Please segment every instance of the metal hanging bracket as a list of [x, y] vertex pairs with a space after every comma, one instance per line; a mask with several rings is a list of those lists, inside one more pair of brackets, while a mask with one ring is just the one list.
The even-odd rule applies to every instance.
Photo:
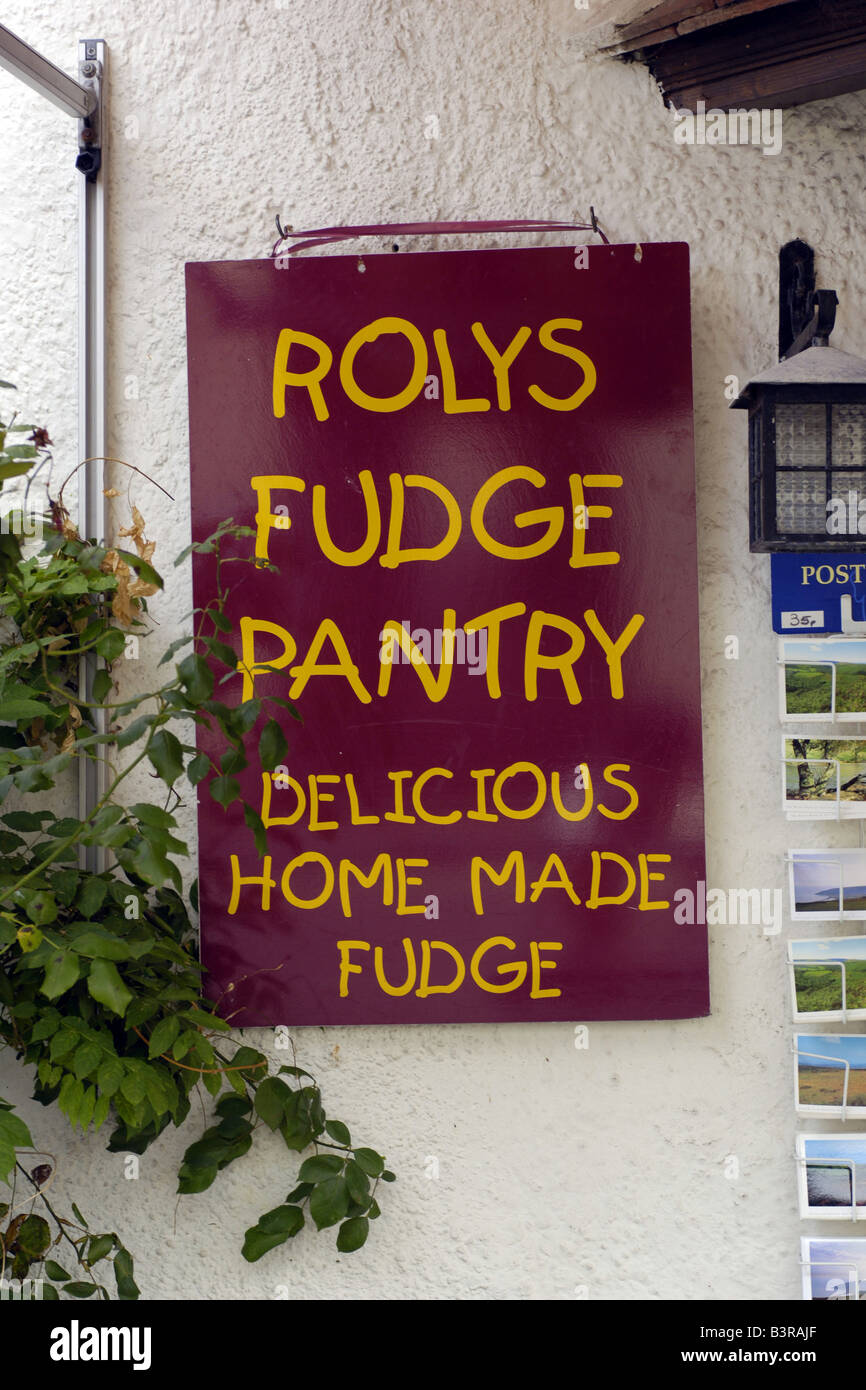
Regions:
[[[0, 23], [0, 65], [68, 115], [82, 119], [88, 115], [95, 103], [95, 94], [83, 84], [70, 76]], [[87, 41], [94, 45], [94, 56], [96, 56], [96, 41]]]
[[82, 44], [84, 55], [78, 66], [80, 83], [83, 89], [92, 95], [93, 101], [91, 109], [78, 123], [78, 141], [79, 151], [75, 163], [77, 168], [89, 183], [95, 181], [102, 163], [102, 113], [101, 90], [103, 74], [103, 65], [98, 56], [102, 45], [100, 40], [84, 40]]
[[812, 298], [811, 306], [813, 313], [792, 343], [785, 355], [786, 360], [813, 346], [827, 346], [830, 334], [834, 329], [838, 296], [834, 290], [816, 290]]
[[789, 359], [811, 346], [826, 346], [834, 327], [838, 297], [835, 291], [816, 289], [815, 258], [813, 249], [804, 241], [795, 240], [781, 248], [779, 259], [780, 270], [779, 287], [779, 360]]

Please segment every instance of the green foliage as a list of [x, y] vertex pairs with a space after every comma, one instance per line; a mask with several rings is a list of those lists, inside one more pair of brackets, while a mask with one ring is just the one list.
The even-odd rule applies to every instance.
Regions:
[[5, 1101], [0, 1098], [0, 1181], [7, 1183], [15, 1166], [17, 1149], [21, 1147], [33, 1147], [33, 1142], [27, 1127], [19, 1117], [12, 1113], [12, 1107]]
[[[13, 797], [16, 808], [0, 816], [0, 1038], [35, 1075], [35, 1100], [58, 1107], [75, 1130], [106, 1133], [109, 1151], [142, 1154], [166, 1127], [187, 1121], [194, 1091], [204, 1092], [213, 1112], [202, 1134], [187, 1148], [179, 1172], [179, 1193], [207, 1191], [222, 1170], [248, 1152], [256, 1135], [273, 1135], [293, 1155], [312, 1149], [285, 1204], [267, 1213], [246, 1234], [242, 1254], [251, 1261], [296, 1235], [309, 1219], [318, 1230], [338, 1225], [337, 1248], [355, 1251], [367, 1237], [368, 1219], [377, 1217], [376, 1184], [392, 1178], [373, 1149], [353, 1148], [347, 1126], [326, 1117], [316, 1080], [298, 1066], [283, 1066], [272, 1076], [266, 1056], [239, 1043], [202, 993], [202, 971], [196, 955], [195, 892], [185, 895], [182, 867], [189, 854], [172, 813], [186, 785], [206, 784], [209, 797], [225, 808], [240, 799], [239, 772], [258, 760], [268, 768], [285, 759], [289, 744], [272, 706], [299, 717], [286, 700], [224, 702], [217, 681], [235, 674], [236, 659], [225, 614], [222, 545], [253, 533], [227, 522], [192, 550], [216, 555], [216, 598], [196, 616], [196, 631], [170, 647], [158, 665], [169, 672], [159, 687], [116, 702], [111, 665], [124, 651], [126, 631], [145, 639], [147, 599], [161, 587], [137, 510], [130, 530], [137, 553], [81, 540], [60, 503], [54, 502], [39, 555], [26, 554], [17, 535], [0, 535], [0, 610], [15, 635], [0, 652], [0, 800]], [[0, 1258], [21, 1271], [43, 1264], [55, 1297], [111, 1297], [90, 1267], [111, 1262], [118, 1299], [137, 1298], [131, 1258], [115, 1234], [91, 1235], [73, 1203], [83, 1234], [73, 1239], [38, 1185], [34, 1200], [48, 1207], [62, 1240], [74, 1245], [77, 1268], [69, 1271], [48, 1254], [42, 1216], [0, 1231]], [[70, 765], [105, 755], [107, 744], [126, 751], [101, 800], [84, 822], [49, 809], [21, 810], [23, 797], [53, 791]], [[0, 1099], [0, 1182], [14, 1182], [32, 1135], [7, 1102]], [[150, 771], [156, 789], [151, 802], [126, 803], [122, 783], [140, 765]], [[99, 874], [79, 868], [79, 849], [90, 846], [107, 850], [110, 866]], [[96, 667], [92, 705], [81, 698], [78, 681], [81, 656]], [[266, 849], [265, 829], [256, 810], [244, 804], [244, 816], [260, 856]], [[224, 746], [218, 759], [186, 740], [190, 720], [207, 733], [207, 747]], [[11, 426], [0, 425], [0, 471], [17, 460], [2, 451]], [[96, 709], [109, 711], [110, 732], [99, 732]]]
[[[91, 1233], [73, 1202], [74, 1221], [59, 1217], [45, 1194], [51, 1178], [49, 1165], [35, 1168], [30, 1175], [18, 1161], [15, 1177], [23, 1175], [30, 1185], [25, 1193], [20, 1192], [16, 1181], [12, 1180], [11, 1203], [0, 1203], [0, 1275], [8, 1284], [7, 1299], [16, 1297], [15, 1280], [41, 1284], [42, 1299], [53, 1301], [66, 1297], [81, 1299], [97, 1296], [105, 1301], [112, 1297], [103, 1281], [108, 1265], [113, 1268], [116, 1295], [119, 1299], [136, 1300], [140, 1295], [133, 1276], [133, 1259], [115, 1233]], [[49, 1214], [49, 1221], [31, 1209], [37, 1200]], [[74, 1265], [76, 1275], [71, 1274], [66, 1265]], [[54, 1256], [55, 1252], [66, 1261], [63, 1265]]]
[[[380, 1215], [375, 1196], [379, 1179], [391, 1180], [382, 1157], [370, 1148], [353, 1149], [349, 1130], [342, 1122], [327, 1119], [317, 1085], [302, 1083], [307, 1074], [296, 1067], [280, 1067], [278, 1076], [266, 1078], [258, 1088], [254, 1106], [266, 1124], [281, 1133], [288, 1148], [295, 1150], [324, 1146], [333, 1152], [317, 1152], [301, 1164], [298, 1173], [299, 1183], [285, 1198], [285, 1204], [264, 1215], [255, 1226], [247, 1230], [243, 1250], [244, 1257], [252, 1262], [297, 1234], [304, 1226], [308, 1214], [317, 1230], [340, 1224], [336, 1248], [347, 1253], [358, 1249], [367, 1239], [369, 1220]], [[298, 1082], [293, 1086], [282, 1082], [280, 1075], [289, 1075]], [[331, 1144], [324, 1134], [337, 1141]], [[218, 1110], [228, 1097], [218, 1102]]]

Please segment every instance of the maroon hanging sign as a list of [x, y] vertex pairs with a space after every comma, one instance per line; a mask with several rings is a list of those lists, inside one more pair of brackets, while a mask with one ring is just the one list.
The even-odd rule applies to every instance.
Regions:
[[[275, 696], [294, 702], [304, 723], [273, 707], [289, 743], [284, 763], [241, 773], [242, 794], [267, 826], [268, 853], [260, 858], [238, 802], [224, 811], [200, 785], [198, 813], [202, 951], [213, 995], [239, 1025], [680, 1018], [708, 1012], [706, 932], [692, 906], [705, 877], [704, 861], [688, 258], [685, 244], [328, 256], [187, 266], [193, 539], [203, 540], [228, 516], [255, 529], [260, 568], [232, 564], [228, 607], [239, 670], [221, 689], [226, 701]], [[213, 556], [195, 557], [195, 603], [203, 607], [215, 593]]]

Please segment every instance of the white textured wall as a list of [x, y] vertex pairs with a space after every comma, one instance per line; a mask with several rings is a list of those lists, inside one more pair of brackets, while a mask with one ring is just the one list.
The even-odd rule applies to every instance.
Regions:
[[[747, 554], [744, 416], [726, 409], [722, 382], [774, 360], [778, 245], [799, 234], [818, 248], [820, 281], [842, 297], [835, 345], [866, 355], [863, 93], [785, 113], [783, 153], [675, 146], [662, 101], [645, 69], [580, 57], [569, 0], [229, 0], [80, 5], [68, 0], [6, 0], [2, 21], [62, 66], [73, 68], [78, 36], [105, 37], [111, 52], [110, 279], [110, 451], [145, 469], [178, 496], [172, 511], [138, 480], [132, 493], [153, 527], [163, 565], [188, 539], [183, 261], [266, 255], [277, 211], [296, 226], [422, 218], [583, 215], [592, 201], [613, 240], [687, 240], [692, 248], [709, 884], [780, 887], [787, 844], [857, 844], [856, 826], [787, 829], [779, 807], [777, 687], [769, 614], [769, 559]], [[167, 1133], [144, 1158], [138, 1183], [124, 1181], [121, 1159], [26, 1100], [27, 1083], [7, 1054], [1, 1072], [38, 1136], [62, 1157], [58, 1186], [127, 1240], [148, 1298], [263, 1298], [285, 1283], [297, 1298], [572, 1298], [581, 1285], [592, 1299], [799, 1298], [790, 1020], [782, 938], [743, 925], [712, 930], [712, 1018], [693, 1022], [592, 1025], [589, 1051], [576, 1051], [568, 1024], [296, 1030], [298, 1058], [320, 1076], [329, 1109], [387, 1155], [398, 1176], [365, 1252], [338, 1257], [331, 1233], [308, 1234], [250, 1267], [238, 1255], [241, 1232], [292, 1185], [282, 1143], [274, 1139], [176, 1210], [173, 1173], [189, 1134]], [[2, 184], [0, 203], [0, 376], [18, 380], [27, 415], [50, 425], [61, 473], [75, 461], [74, 338], [75, 193], [74, 124], [0, 72]], [[167, 641], [190, 605], [188, 574], [170, 569], [171, 585], [157, 612]], [[724, 660], [725, 635], [739, 636], [740, 660]], [[725, 1179], [726, 1155], [738, 1155], [740, 1179]], [[124, 399], [125, 377], [137, 377], [139, 399]], [[429, 1155], [439, 1158], [439, 1181], [424, 1177]], [[439, 139], [426, 138], [431, 114], [439, 119]]]

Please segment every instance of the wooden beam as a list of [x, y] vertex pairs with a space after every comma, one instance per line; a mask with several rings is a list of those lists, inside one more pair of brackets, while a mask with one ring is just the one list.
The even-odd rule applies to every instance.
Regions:
[[730, 23], [704, 26], [655, 45], [642, 44], [641, 55], [660, 84], [667, 100], [682, 108], [694, 109], [698, 99], [720, 109], [742, 106], [786, 107], [866, 88], [866, 6], [856, 0], [797, 0], [746, 14], [736, 2], [724, 7], [731, 15]]
[[[797, 0], [726, 0], [722, 9], [714, 5], [697, 11], [693, 0], [689, 0], [689, 9], [693, 12], [678, 19], [667, 17], [667, 24], [662, 24], [660, 11], [668, 7], [657, 7], [641, 20], [618, 29], [615, 42], [603, 45], [601, 51], [615, 53], [621, 56], [667, 42], [685, 34], [728, 23], [737, 18], [763, 12], [769, 9], [797, 3]], [[646, 23], [655, 17], [652, 25]]]
[[685, 20], [677, 25], [677, 32], [681, 35], [699, 31], [716, 24], [731, 22], [735, 19], [767, 11], [774, 8], [792, 4], [796, 0], [732, 0], [722, 9], [717, 9], [710, 13], [696, 16]]
[[661, 84], [666, 98], [679, 109], [695, 109], [698, 100], [704, 100], [707, 106], [726, 110], [738, 107], [789, 108], [811, 101], [830, 98], [866, 88], [866, 41], [846, 49], [844, 53], [835, 52], [796, 58], [748, 72], [733, 73], [710, 79], [702, 77], [672, 81], [654, 63], [649, 66]]
[[715, 0], [665, 0], [665, 2], [650, 9], [640, 18], [618, 28], [621, 38], [625, 41], [643, 38], [646, 34], [675, 25], [680, 21], [716, 9]]

